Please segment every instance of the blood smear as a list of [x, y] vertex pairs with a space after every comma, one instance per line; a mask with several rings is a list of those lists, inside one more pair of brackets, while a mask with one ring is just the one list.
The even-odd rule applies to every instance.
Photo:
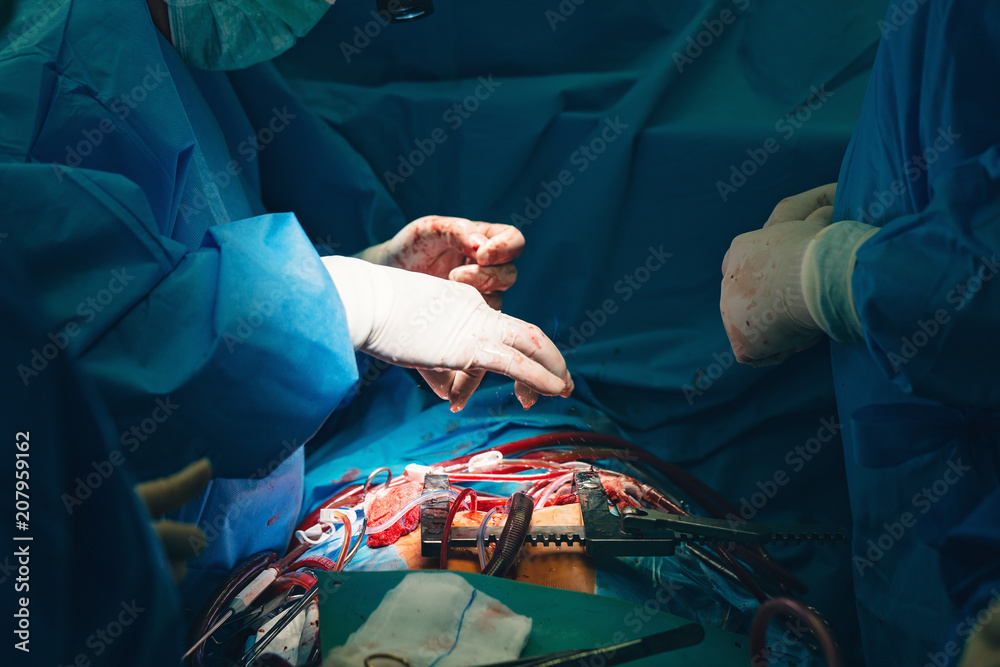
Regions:
[[[409, 502], [421, 495], [422, 485], [416, 481], [389, 488], [381, 488], [368, 496], [365, 501], [364, 508], [369, 527], [379, 527], [386, 522]], [[404, 515], [401, 520], [389, 528], [381, 532], [367, 535], [367, 544], [371, 549], [394, 544], [400, 537], [413, 531], [419, 523], [420, 509], [417, 505]]]

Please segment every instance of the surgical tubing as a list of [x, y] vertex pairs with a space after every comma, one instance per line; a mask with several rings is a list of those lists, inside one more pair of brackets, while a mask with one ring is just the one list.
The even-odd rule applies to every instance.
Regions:
[[448, 473], [449, 481], [458, 482], [523, 482], [543, 480], [551, 480], [563, 474], [561, 470], [543, 473], [531, 474], [511, 474], [471, 473]]
[[515, 492], [508, 502], [508, 515], [495, 550], [492, 557], [481, 573], [488, 576], [504, 576], [515, 561], [520, 550], [524, 544], [529, 529], [533, 511], [533, 503], [531, 498], [523, 492]]
[[481, 571], [485, 569], [486, 565], [485, 548], [485, 533], [490, 519], [496, 512], [499, 507], [494, 507], [485, 515], [480, 525], [477, 540], [477, 548]]
[[539, 497], [535, 504], [535, 509], [539, 509], [542, 508], [555, 491], [573, 480], [575, 472], [569, 472], [553, 480], [545, 489]]
[[447, 569], [448, 547], [448, 538], [450, 530], [456, 514], [460, 508], [463, 501], [468, 497], [471, 511], [475, 512], [477, 509], [477, 498], [476, 491], [468, 487], [462, 491], [452, 505], [446, 519], [441, 540], [441, 546], [439, 558], [439, 568], [443, 570]]
[[819, 643], [828, 667], [844, 667], [838, 646], [822, 618], [802, 602], [789, 598], [781, 597], [767, 600], [761, 604], [754, 616], [750, 633], [750, 656], [752, 665], [767, 665], [769, 661], [766, 652], [766, 633], [769, 622], [776, 614], [785, 614], [797, 617], [806, 623]]
[[456, 492], [449, 490], [439, 490], [422, 494], [409, 502], [400, 510], [387, 521], [382, 523], [377, 526], [368, 526], [366, 530], [367, 535], [377, 534], [383, 532], [403, 519], [407, 513], [426, 501], [445, 497], [452, 498], [459, 496]]
[[[188, 645], [194, 644], [205, 634], [234, 597], [254, 579], [261, 572], [269, 567], [277, 558], [277, 554], [273, 552], [260, 552], [248, 558], [238, 566], [236, 572], [217, 587], [209, 598], [210, 602], [199, 614], [188, 633]], [[193, 667], [202, 667], [204, 663], [204, 642], [189, 656], [189, 664]]]
[[[652, 466], [657, 469], [716, 518], [724, 518], [728, 515], [738, 516], [737, 510], [715, 491], [685, 471], [653, 455], [644, 449], [622, 438], [599, 433], [583, 432], [557, 432], [527, 438], [495, 447], [504, 457], [517, 456], [531, 458], [529, 452], [546, 448], [569, 446], [591, 447], [593, 457], [607, 458], [610, 450], [623, 450], [636, 459]], [[804, 583], [772, 560], [767, 551], [758, 545], [752, 549], [760, 558], [771, 562], [773, 572], [781, 572], [781, 577], [795, 589], [803, 590], [807, 588]], [[464, 455], [442, 465], [449, 465], [467, 462], [473, 455]], [[589, 452], [579, 449], [572, 454], [578, 458], [586, 458]]]
[[312, 574], [308, 572], [287, 572], [277, 578], [269, 590], [276, 593], [281, 593], [295, 586], [299, 586], [307, 590], [316, 583], [316, 577]]
[[325, 571], [332, 571], [336, 565], [335, 561], [324, 556], [307, 556], [296, 561], [288, 568], [288, 572], [293, 572], [302, 568], [313, 568]]
[[334, 571], [340, 572], [346, 564], [346, 558], [351, 546], [352, 524], [350, 516], [346, 512], [339, 510], [331, 510], [331, 512], [339, 517], [344, 526], [344, 535], [338, 558], [335, 565]]
[[347, 554], [344, 562], [341, 566], [342, 569], [350, 563], [360, 548], [365, 539], [366, 532], [368, 521], [366, 516], [362, 518], [361, 528], [353, 546], [352, 546]]
[[[363, 500], [363, 487], [360, 485], [353, 485], [343, 489], [330, 498], [325, 501], [318, 507], [307, 515], [298, 525], [288, 549], [291, 549], [297, 546], [296, 541], [301, 542], [297, 536], [298, 531], [304, 531], [313, 526], [319, 524], [320, 514], [323, 509], [328, 509], [346, 506], [352, 506], [356, 505]], [[356, 495], [361, 497], [352, 503], [347, 501], [354, 499]]]

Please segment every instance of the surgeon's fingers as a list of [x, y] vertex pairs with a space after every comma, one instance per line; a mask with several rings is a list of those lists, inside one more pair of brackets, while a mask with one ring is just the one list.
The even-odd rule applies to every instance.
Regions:
[[528, 386], [539, 393], [547, 395], [561, 395], [568, 396], [573, 390], [572, 379], [564, 379], [512, 347], [490, 341], [480, 345], [476, 350], [471, 366], [503, 374]]
[[527, 410], [537, 402], [538, 398], [538, 393], [526, 385], [520, 382], [515, 382], [515, 396], [524, 409]]
[[212, 473], [212, 467], [210, 462], [206, 457], [189, 465], [181, 471], [170, 476], [135, 485], [135, 491], [147, 506], [150, 515], [157, 516], [178, 509], [197, 497], [204, 489], [210, 480]]
[[537, 327], [499, 312], [492, 312], [493, 324], [485, 326], [484, 333], [491, 328], [497, 333], [481, 338], [475, 350], [471, 366], [501, 373], [521, 382], [540, 394], [569, 396], [573, 390], [573, 383], [562, 356], [552, 341]]
[[427, 216], [418, 220], [420, 235], [444, 240], [447, 245], [471, 260], [475, 260], [479, 249], [488, 243], [489, 239], [480, 229], [477, 224], [467, 219], [444, 216]]
[[806, 222], [815, 221], [827, 225], [832, 224], [833, 218], [833, 206], [824, 206], [810, 213], [805, 219]]
[[520, 255], [524, 248], [525, 242], [523, 234], [515, 227], [509, 225], [478, 222], [476, 224], [480, 232], [488, 238], [488, 242], [480, 247], [475, 258], [478, 265], [484, 266], [508, 263]]
[[[513, 348], [524, 355], [567, 383], [563, 391], [556, 392], [563, 396], [569, 396], [573, 390], [573, 383], [564, 359], [556, 346], [538, 327], [507, 315], [499, 313], [503, 330], [503, 343]], [[542, 393], [549, 394], [529, 382], [530, 387]]]
[[485, 374], [484, 370], [457, 371], [451, 370], [418, 369], [418, 371], [438, 397], [449, 401], [452, 412], [457, 412], [463, 409], [468, 400], [478, 387]]
[[450, 271], [448, 278], [453, 281], [468, 284], [475, 288], [481, 293], [497, 292], [507, 290], [515, 283], [517, 276], [517, 268], [511, 263], [491, 266], [481, 266], [474, 264], [469, 264], [456, 267]]
[[461, 371], [456, 373], [449, 397], [451, 412], [457, 412], [463, 409], [471, 396], [479, 386], [485, 374], [485, 370], [477, 370]]
[[434, 393], [440, 398], [444, 400], [449, 400], [457, 371], [450, 370], [418, 369], [419, 374], [422, 376]]
[[179, 583], [185, 578], [187, 570], [185, 561], [196, 557], [206, 541], [204, 534], [196, 525], [185, 523], [165, 520], [153, 522], [153, 527], [158, 535], [170, 566], [175, 582]]
[[206, 542], [206, 538], [197, 525], [188, 523], [168, 520], [153, 521], [154, 528], [160, 539], [165, 552], [170, 560], [189, 559], [196, 557], [200, 549]]
[[765, 224], [765, 228], [776, 224], [805, 219], [812, 213], [820, 208], [833, 205], [837, 183], [826, 184], [794, 196], [783, 199], [775, 207]]

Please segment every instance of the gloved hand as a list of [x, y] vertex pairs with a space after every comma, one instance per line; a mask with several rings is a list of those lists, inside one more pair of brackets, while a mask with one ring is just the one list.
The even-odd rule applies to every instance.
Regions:
[[[516, 281], [517, 271], [511, 262], [523, 251], [525, 240], [520, 231], [509, 225], [475, 222], [462, 218], [435, 216], [425, 216], [408, 224], [387, 242], [366, 249], [358, 256], [369, 262], [413, 271], [468, 284], [476, 288], [490, 306], [498, 310], [502, 307], [502, 293]], [[447, 388], [459, 387], [459, 394], [472, 395], [486, 373], [482, 370], [456, 371], [437, 371], [426, 369], [420, 373], [440, 397]], [[518, 397], [526, 409], [534, 402], [529, 393], [518, 392]]]
[[[720, 309], [724, 325], [737, 360], [755, 366], [776, 364], [819, 341], [825, 335], [808, 310], [804, 297], [802, 283], [802, 266], [808, 244], [829, 224], [832, 209], [819, 207], [803, 220], [787, 221], [779, 210], [780, 203], [765, 228], [735, 237], [723, 261]], [[804, 208], [792, 199], [787, 208]]]
[[[573, 389], [573, 383], [562, 356], [552, 342], [536, 327], [491, 309], [473, 286], [389, 267], [379, 266], [356, 258], [333, 256], [322, 260], [333, 280], [342, 300], [352, 341], [356, 349], [397, 365], [426, 370], [441, 369], [450, 371], [489, 370], [505, 374], [516, 380], [515, 390], [520, 401], [527, 408], [537, 400], [537, 394], [569, 396]], [[479, 383], [468, 382], [470, 375], [423, 374], [439, 397], [450, 400], [453, 411], [461, 410]]]
[[[198, 497], [211, 479], [212, 467], [210, 462], [206, 457], [191, 464], [176, 474], [136, 485], [133, 489], [146, 506], [152, 518], [177, 509]], [[204, 535], [197, 525], [167, 520], [153, 520], [152, 525], [159, 537], [175, 580], [178, 584], [186, 575], [186, 561], [196, 556], [197, 546], [205, 543]]]
[[[781, 200], [776, 206], [765, 223], [764, 228], [790, 221], [821, 219], [832, 220], [832, 212], [837, 183], [833, 182]], [[823, 216], [818, 219], [814, 216]]]
[[498, 309], [502, 306], [502, 292], [514, 284], [518, 273], [512, 262], [524, 249], [525, 239], [518, 229], [509, 225], [475, 222], [462, 218], [426, 216], [409, 223], [389, 241], [366, 249], [358, 256], [372, 263], [413, 271], [468, 284], [476, 288], [491, 307]]
[[976, 628], [968, 638], [958, 667], [1000, 667], [1000, 617], [991, 617], [991, 619], [983, 625]]

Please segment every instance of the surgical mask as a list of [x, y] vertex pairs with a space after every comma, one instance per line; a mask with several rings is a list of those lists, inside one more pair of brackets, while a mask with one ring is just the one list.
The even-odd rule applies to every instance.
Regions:
[[272, 59], [290, 48], [298, 38], [306, 34], [319, 20], [332, 3], [325, 0], [165, 0], [168, 6], [172, 43], [184, 61], [195, 67], [212, 70], [226, 70], [241, 69]]

